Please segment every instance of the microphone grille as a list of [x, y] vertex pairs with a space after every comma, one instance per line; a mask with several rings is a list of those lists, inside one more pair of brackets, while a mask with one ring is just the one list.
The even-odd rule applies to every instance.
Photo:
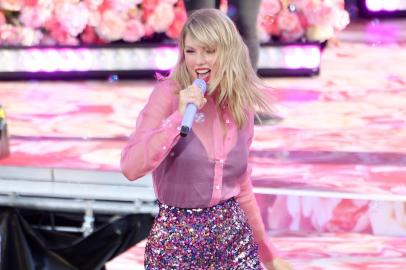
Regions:
[[205, 81], [201, 79], [195, 79], [194, 82], [194, 84], [198, 86], [203, 92], [204, 93], [205, 93], [207, 86]]

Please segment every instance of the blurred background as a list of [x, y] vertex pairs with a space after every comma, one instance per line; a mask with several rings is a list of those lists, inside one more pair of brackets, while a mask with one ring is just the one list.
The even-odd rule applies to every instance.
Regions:
[[[34, 269], [143, 269], [143, 249], [157, 208], [150, 174], [134, 182], [127, 181], [119, 171], [120, 153], [155, 83], [156, 72], [165, 76], [177, 60], [177, 39], [187, 15], [184, 1], [178, 0], [0, 0], [0, 268], [5, 270]], [[258, 73], [274, 90], [276, 115], [255, 126], [255, 136], [250, 156], [252, 165], [254, 189], [266, 227], [280, 253], [297, 269], [406, 269], [406, 0], [262, 0], [256, 28], [260, 41]], [[225, 0], [217, 1], [220, 9], [232, 18], [240, 11]]]

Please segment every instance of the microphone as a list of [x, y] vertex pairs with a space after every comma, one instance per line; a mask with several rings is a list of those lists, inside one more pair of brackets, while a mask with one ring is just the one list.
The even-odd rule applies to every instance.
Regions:
[[[180, 136], [182, 137], [186, 137], [190, 130], [191, 130], [194, 118], [197, 111], [197, 106], [193, 103], [188, 103], [185, 110], [182, 121], [181, 125]], [[201, 79], [195, 79], [193, 83], [194, 84], [198, 86], [201, 90], [203, 95], [205, 94], [207, 86], [205, 81]]]

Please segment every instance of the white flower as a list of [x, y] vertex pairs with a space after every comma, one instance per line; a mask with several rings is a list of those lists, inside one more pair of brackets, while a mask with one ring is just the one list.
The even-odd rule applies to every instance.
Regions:
[[100, 37], [106, 40], [113, 41], [122, 39], [124, 35], [126, 28], [126, 23], [122, 16], [118, 13], [110, 10], [103, 13], [100, 24], [96, 27], [96, 31]]
[[156, 32], [165, 32], [169, 27], [171, 25], [175, 18], [173, 5], [164, 2], [157, 5], [154, 11], [149, 18], [148, 17], [147, 24]]
[[72, 36], [77, 36], [82, 33], [86, 26], [88, 21], [89, 16], [89, 12], [84, 3], [72, 3], [66, 2], [56, 10], [56, 13], [58, 21], [62, 26], [64, 30]]
[[22, 27], [24, 28], [21, 28], [21, 44], [24, 46], [32, 46], [39, 45], [41, 40], [43, 37], [43, 35], [41, 31], [26, 27]]
[[132, 9], [142, 2], [142, 0], [113, 0], [111, 1], [112, 9], [118, 12], [126, 12], [130, 9]]

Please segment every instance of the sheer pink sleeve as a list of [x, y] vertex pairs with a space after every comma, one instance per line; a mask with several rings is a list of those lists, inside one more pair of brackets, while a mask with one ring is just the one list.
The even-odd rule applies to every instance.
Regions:
[[167, 80], [158, 83], [151, 95], [146, 105], [143, 109], [138, 117], [135, 131], [131, 134], [128, 142], [122, 152], [120, 165], [123, 173], [129, 180], [134, 180], [148, 173], [159, 165], [179, 139], [179, 132], [178, 127], [181, 123], [182, 117], [176, 108], [177, 97], [175, 96], [176, 84], [172, 81]]
[[[240, 187], [240, 193], [236, 198], [243, 210], [248, 220], [248, 222], [253, 232], [254, 240], [259, 246], [259, 254], [260, 258], [263, 263], [269, 262], [278, 256], [277, 250], [276, 250], [267, 234], [261, 217], [259, 208], [255, 197], [252, 188], [252, 184], [250, 176], [252, 170], [249, 164], [246, 173]], [[253, 137], [253, 118], [249, 128], [250, 132], [248, 143], [248, 147], [250, 147]]]

